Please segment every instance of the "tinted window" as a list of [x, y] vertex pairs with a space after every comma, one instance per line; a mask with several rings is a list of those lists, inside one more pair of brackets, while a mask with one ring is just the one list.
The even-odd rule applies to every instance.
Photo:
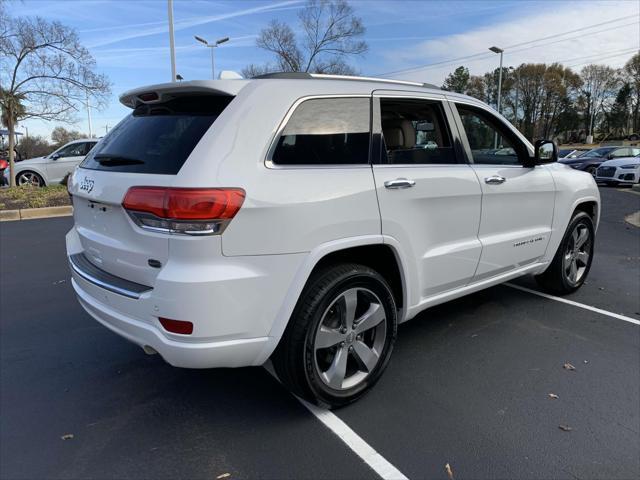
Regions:
[[84, 143], [74, 143], [63, 148], [56, 152], [59, 158], [78, 156], [84, 156], [85, 152]]
[[291, 165], [335, 164], [368, 164], [370, 117], [370, 98], [323, 98], [306, 100], [299, 105], [291, 116], [279, 138], [271, 160], [276, 164]]
[[159, 104], [142, 105], [110, 131], [85, 159], [81, 166], [85, 168], [120, 172], [162, 174], [176, 174], [180, 169], [196, 145], [218, 116], [234, 97], [224, 96], [187, 96]]
[[441, 103], [436, 101], [415, 99], [383, 98], [380, 101], [382, 130], [384, 142], [382, 163], [399, 164], [447, 164], [456, 163], [456, 158], [452, 146], [451, 139], [442, 109]]
[[469, 144], [474, 164], [516, 165], [520, 163], [519, 158], [527, 154], [523, 147], [500, 121], [484, 111], [458, 104], [457, 108], [462, 121]]

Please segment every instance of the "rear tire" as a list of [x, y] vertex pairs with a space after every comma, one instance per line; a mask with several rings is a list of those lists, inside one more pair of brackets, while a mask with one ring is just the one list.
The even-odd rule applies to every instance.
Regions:
[[586, 279], [592, 264], [595, 238], [593, 222], [591, 218], [586, 212], [577, 211], [569, 223], [566, 232], [550, 265], [546, 271], [540, 275], [536, 276], [536, 280], [541, 287], [551, 293], [565, 295], [573, 292], [580, 288]]
[[331, 408], [345, 405], [358, 399], [375, 384], [387, 366], [397, 334], [397, 311], [392, 291], [382, 276], [367, 266], [355, 264], [338, 264], [314, 273], [303, 290], [282, 338], [272, 358], [275, 371], [282, 382], [296, 394], [317, 404]]

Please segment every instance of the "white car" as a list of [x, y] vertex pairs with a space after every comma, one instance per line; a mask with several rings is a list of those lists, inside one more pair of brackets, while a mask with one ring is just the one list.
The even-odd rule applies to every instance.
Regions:
[[[561, 295], [580, 288], [589, 271], [600, 208], [599, 192], [591, 175], [554, 162], [558, 155], [554, 143], [539, 141], [535, 149], [516, 129], [487, 105], [470, 97], [408, 82], [302, 74], [270, 74], [258, 79], [199, 81], [155, 85], [126, 92], [119, 99], [134, 112], [109, 132], [73, 174], [68, 186], [73, 199], [75, 225], [66, 237], [73, 286], [83, 308], [103, 325], [177, 367], [201, 368], [261, 365], [271, 358], [279, 378], [296, 393], [322, 405], [339, 406], [355, 400], [377, 381], [390, 358], [399, 323], [409, 320], [427, 308], [526, 274], [535, 274], [544, 287]], [[418, 124], [437, 145], [427, 149], [416, 142]], [[492, 155], [496, 148], [513, 150], [511, 155]]]
[[640, 183], [640, 156], [620, 158], [603, 162], [596, 171], [596, 182], [604, 182], [613, 185], [621, 183], [630, 184]]
[[80, 139], [68, 143], [46, 156], [29, 159], [16, 163], [14, 173], [17, 185], [30, 185], [38, 187], [55, 184], [59, 184], [67, 174], [72, 172], [81, 162], [98, 141], [97, 139]]

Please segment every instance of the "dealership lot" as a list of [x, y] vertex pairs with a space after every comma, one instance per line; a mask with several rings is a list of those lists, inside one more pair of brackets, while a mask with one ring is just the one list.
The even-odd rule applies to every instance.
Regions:
[[[198, 371], [174, 369], [116, 336], [88, 317], [74, 299], [64, 252], [64, 235], [72, 223], [69, 218], [4, 223], [0, 225], [1, 272], [0, 281], [0, 474], [1, 478], [215, 478], [228, 473], [228, 478], [377, 478], [369, 467], [262, 368]], [[640, 327], [635, 324], [502, 285], [429, 310], [400, 328], [398, 342], [388, 370], [374, 390], [357, 403], [334, 413], [407, 478], [447, 478], [444, 466], [449, 462], [456, 478], [638, 478], [640, 474]], [[640, 321], [640, 229], [626, 224], [623, 217], [640, 209], [640, 194], [601, 187], [604, 211], [596, 244], [596, 255], [588, 283], [569, 299]], [[530, 278], [517, 283], [536, 289]], [[576, 370], [562, 368], [569, 362]]]

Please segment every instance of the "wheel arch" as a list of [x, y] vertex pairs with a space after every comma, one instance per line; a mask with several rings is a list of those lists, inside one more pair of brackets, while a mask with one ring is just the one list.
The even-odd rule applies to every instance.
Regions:
[[[300, 296], [313, 273], [319, 269], [334, 263], [347, 262], [362, 263], [380, 272], [390, 284], [395, 299], [399, 306], [398, 321], [402, 321], [406, 315], [409, 302], [407, 284], [407, 273], [406, 264], [401, 253], [394, 245], [389, 244], [382, 235], [370, 235], [332, 241], [321, 245], [311, 251], [294, 277], [269, 334], [271, 340], [265, 348], [263, 356], [265, 361], [272, 353], [281, 339]], [[385, 274], [391, 274], [391, 281]]]

